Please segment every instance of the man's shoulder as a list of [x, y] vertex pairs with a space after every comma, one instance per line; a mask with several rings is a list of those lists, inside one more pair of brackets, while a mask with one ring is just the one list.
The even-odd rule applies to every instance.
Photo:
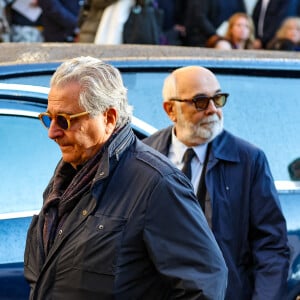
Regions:
[[176, 173], [179, 171], [165, 155], [161, 154], [161, 153], [150, 146], [144, 143], [144, 139], [143, 142], [137, 141], [136, 154], [136, 158], [140, 161], [144, 163], [149, 168], [159, 173], [163, 176], [164, 176], [171, 173]]
[[157, 131], [148, 137], [144, 139], [143, 140], [144, 143], [148, 145], [150, 145], [156, 141], [160, 139], [168, 138], [171, 134], [172, 130], [172, 126], [168, 126], [170, 127], [167, 127]]
[[172, 130], [172, 126], [170, 126], [168, 127], [163, 129], [156, 132], [147, 138], [143, 140], [144, 143], [148, 145], [162, 153], [162, 154], [167, 155], [171, 141]]
[[[226, 130], [225, 129], [221, 135], [221, 139], [222, 138], [229, 144], [234, 145], [239, 148], [242, 149], [246, 149], [256, 151], [262, 151], [258, 146], [254, 144], [250, 141], [245, 139], [242, 137], [236, 135]], [[222, 136], [223, 134], [223, 138]]]
[[217, 136], [213, 142], [213, 146], [214, 152], [216, 157], [226, 160], [232, 161], [251, 160], [256, 157], [258, 160], [259, 156], [263, 161], [265, 159], [265, 155], [263, 150], [249, 141], [233, 134], [225, 130], [218, 136]]

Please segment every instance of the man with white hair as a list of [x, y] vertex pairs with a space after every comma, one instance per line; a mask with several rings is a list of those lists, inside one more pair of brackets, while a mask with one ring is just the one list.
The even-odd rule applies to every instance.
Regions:
[[131, 128], [132, 108], [127, 101], [127, 92], [120, 73], [115, 67], [96, 58], [88, 57], [79, 57], [66, 61], [58, 67], [50, 82], [47, 111], [38, 115], [42, 123], [47, 129], [49, 137], [59, 145], [62, 156], [43, 195], [44, 201], [40, 214], [34, 216], [27, 237], [24, 264], [25, 277], [31, 286], [29, 299], [44, 300], [56, 299], [89, 300], [120, 300], [141, 299], [145, 300], [188, 299], [223, 300], [227, 282], [227, 269], [221, 252], [200, 208], [190, 183], [183, 174], [162, 155], [137, 139]]

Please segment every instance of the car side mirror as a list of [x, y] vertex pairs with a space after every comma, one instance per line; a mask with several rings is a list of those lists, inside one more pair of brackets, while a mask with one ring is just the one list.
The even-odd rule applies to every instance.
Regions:
[[288, 170], [291, 180], [300, 180], [300, 158], [298, 158], [294, 160], [288, 165]]

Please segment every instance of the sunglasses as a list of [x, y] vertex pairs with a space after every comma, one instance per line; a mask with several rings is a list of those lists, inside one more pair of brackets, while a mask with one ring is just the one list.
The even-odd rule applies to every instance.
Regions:
[[183, 99], [173, 98], [169, 99], [169, 101], [186, 102], [193, 102], [195, 106], [195, 108], [199, 111], [205, 110], [207, 109], [210, 102], [210, 100], [212, 100], [216, 108], [218, 108], [223, 107], [226, 103], [227, 99], [229, 95], [228, 93], [218, 93], [211, 97], [207, 96], [200, 95], [196, 95], [191, 99]]
[[71, 115], [62, 113], [54, 115], [51, 114], [46, 112], [42, 113], [41, 112], [38, 116], [43, 125], [48, 129], [49, 129], [52, 121], [54, 119], [56, 123], [60, 128], [64, 130], [68, 130], [70, 128], [72, 119], [76, 118], [89, 114], [89, 112], [85, 112], [87, 111]]

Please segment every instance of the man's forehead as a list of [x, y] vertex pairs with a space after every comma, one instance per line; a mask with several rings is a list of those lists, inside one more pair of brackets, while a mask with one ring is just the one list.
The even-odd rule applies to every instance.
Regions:
[[178, 82], [177, 87], [177, 93], [180, 94], [209, 94], [207, 95], [213, 94], [221, 90], [220, 86], [217, 80], [216, 80], [212, 78], [208, 79], [209, 78], [184, 78], [184, 80]]

